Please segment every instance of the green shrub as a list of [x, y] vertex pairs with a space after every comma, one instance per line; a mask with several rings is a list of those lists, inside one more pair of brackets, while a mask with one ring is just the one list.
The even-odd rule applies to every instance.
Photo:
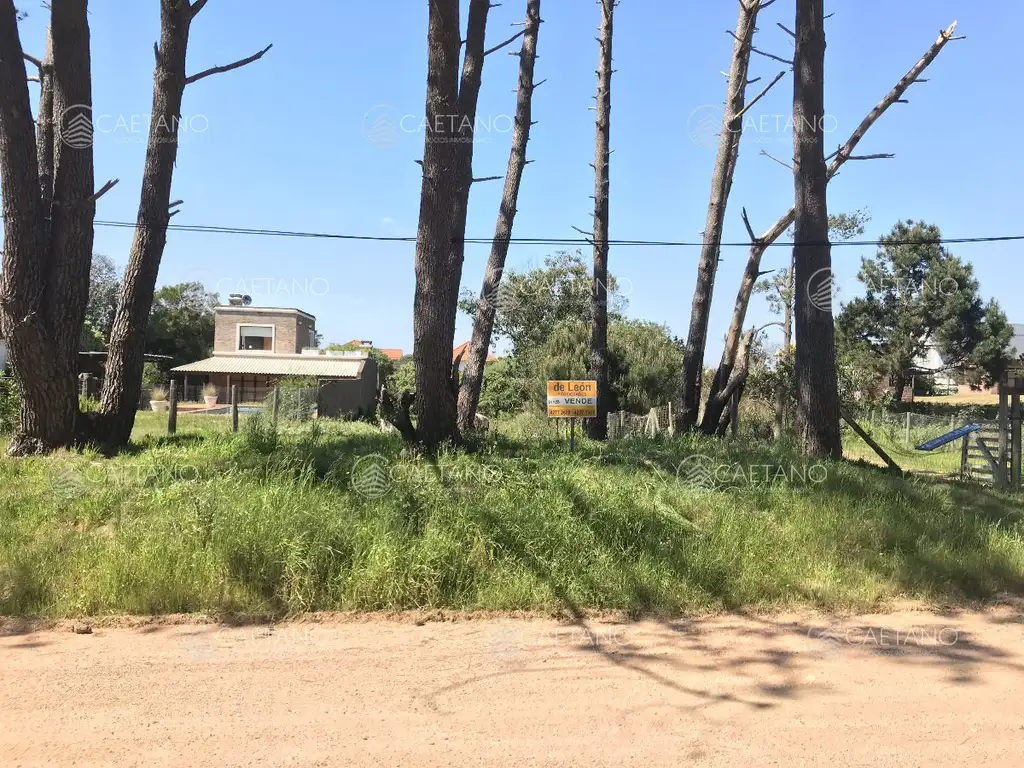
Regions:
[[12, 434], [17, 428], [19, 422], [21, 406], [21, 395], [16, 381], [11, 377], [0, 372], [0, 435]]

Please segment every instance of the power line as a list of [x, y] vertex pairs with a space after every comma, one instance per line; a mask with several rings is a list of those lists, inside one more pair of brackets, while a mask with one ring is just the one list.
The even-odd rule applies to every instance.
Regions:
[[[415, 236], [377, 236], [220, 226], [202, 225], [168, 224], [168, 230], [186, 232], [311, 239], [328, 239], [354, 241], [414, 243], [418, 240]], [[997, 236], [893, 241], [886, 241], [887, 245], [940, 245], [994, 243], [1024, 241], [1024, 235], [1014, 236]], [[590, 245], [592, 241], [586, 238], [514, 238], [508, 242], [523, 245], [579, 246]], [[704, 242], [610, 239], [608, 245], [660, 247], [702, 247]], [[830, 243], [832, 247], [878, 247], [879, 240], [862, 240]], [[94, 226], [136, 229], [136, 222], [101, 221], [96, 220]], [[466, 238], [462, 241], [467, 244], [492, 244], [493, 237], [483, 238]], [[750, 248], [751, 242], [722, 242], [720, 247]], [[793, 243], [776, 241], [767, 245], [771, 247], [793, 248]]]

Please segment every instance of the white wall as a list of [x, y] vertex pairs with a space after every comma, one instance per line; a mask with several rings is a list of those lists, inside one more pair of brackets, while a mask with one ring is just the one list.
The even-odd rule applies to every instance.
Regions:
[[7, 350], [5, 342], [0, 338], [0, 372], [4, 371], [7, 361]]

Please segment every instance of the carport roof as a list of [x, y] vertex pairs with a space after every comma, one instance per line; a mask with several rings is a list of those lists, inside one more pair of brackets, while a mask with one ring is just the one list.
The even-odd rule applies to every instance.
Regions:
[[203, 360], [173, 368], [173, 372], [182, 373], [216, 373], [240, 375], [306, 376], [333, 379], [360, 379], [366, 359], [362, 358], [355, 359], [329, 356], [309, 355], [269, 355], [219, 355]]

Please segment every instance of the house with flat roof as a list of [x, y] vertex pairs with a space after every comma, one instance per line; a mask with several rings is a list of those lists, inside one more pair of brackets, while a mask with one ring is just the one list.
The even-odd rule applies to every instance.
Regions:
[[318, 410], [319, 416], [338, 417], [351, 414], [372, 414], [376, 408], [378, 385], [376, 360], [365, 351], [324, 352], [316, 346], [315, 316], [295, 308], [253, 307], [242, 303], [242, 297], [232, 296], [228, 305], [216, 307], [213, 357], [173, 368], [171, 373], [182, 378], [186, 394], [206, 384], [217, 387], [219, 403], [230, 402], [231, 387], [237, 387], [239, 402], [260, 403], [282, 381], [289, 378], [316, 379], [319, 391]]

